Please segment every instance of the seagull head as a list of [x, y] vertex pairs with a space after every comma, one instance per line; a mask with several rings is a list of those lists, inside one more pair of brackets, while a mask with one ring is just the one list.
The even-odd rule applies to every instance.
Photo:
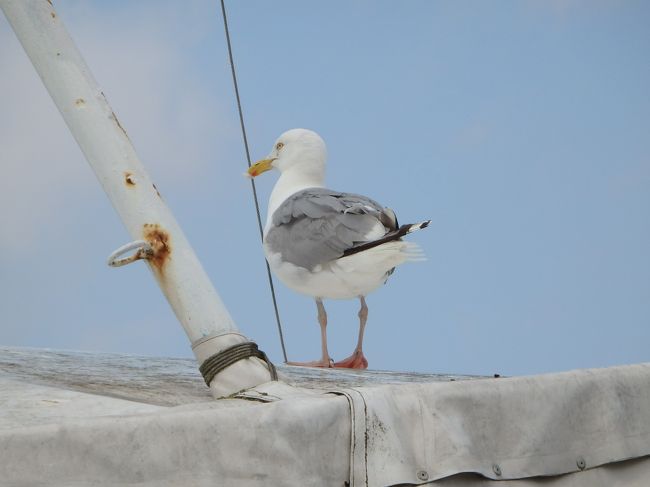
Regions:
[[255, 177], [271, 169], [277, 169], [283, 174], [289, 172], [298, 172], [306, 174], [312, 174], [322, 179], [324, 175], [326, 157], [327, 153], [324, 141], [317, 133], [310, 130], [298, 128], [284, 132], [275, 142], [273, 148], [267, 157], [257, 162], [250, 167], [247, 173], [250, 177]]

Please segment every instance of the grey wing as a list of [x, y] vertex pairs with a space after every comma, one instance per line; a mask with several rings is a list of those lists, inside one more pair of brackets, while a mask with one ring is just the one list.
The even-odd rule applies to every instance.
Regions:
[[376, 232], [379, 225], [383, 225], [384, 234], [398, 227], [393, 211], [383, 207], [369, 198], [360, 195], [336, 192], [320, 188], [313, 188], [298, 192], [286, 200], [272, 215], [272, 225], [265, 237], [265, 243], [271, 252], [280, 253], [283, 260], [311, 270], [316, 266], [340, 258], [349, 249], [369, 241], [367, 235], [372, 231]]

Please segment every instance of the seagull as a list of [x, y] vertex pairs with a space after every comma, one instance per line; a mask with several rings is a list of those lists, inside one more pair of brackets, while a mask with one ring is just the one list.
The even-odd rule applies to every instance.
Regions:
[[[282, 134], [276, 141], [269, 155], [251, 166], [246, 175], [253, 178], [274, 168], [281, 173], [269, 197], [267, 218], [263, 234], [263, 249], [271, 270], [290, 289], [315, 298], [321, 334], [321, 359], [309, 362], [287, 362], [291, 365], [367, 369], [368, 363], [362, 349], [364, 333], [368, 315], [366, 296], [385, 283], [398, 265], [410, 260], [422, 260], [422, 252], [416, 244], [402, 240], [405, 235], [428, 226], [431, 220], [399, 226], [394, 212], [371, 199], [361, 195], [330, 190], [325, 187], [326, 145], [318, 133], [305, 129], [292, 129]], [[327, 316], [323, 303], [323, 299], [354, 299], [360, 300], [358, 341], [353, 353], [343, 361], [335, 362], [330, 358], [327, 345]]]

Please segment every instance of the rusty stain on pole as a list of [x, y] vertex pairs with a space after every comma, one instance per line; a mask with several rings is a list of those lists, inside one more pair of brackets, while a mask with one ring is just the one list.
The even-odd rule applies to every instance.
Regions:
[[135, 186], [135, 179], [131, 171], [125, 171], [124, 176], [125, 180], [125, 184], [129, 187]]
[[162, 275], [164, 274], [164, 269], [165, 263], [170, 256], [172, 249], [170, 242], [171, 238], [169, 234], [157, 224], [144, 224], [143, 229], [143, 237], [150, 245], [153, 250], [153, 256], [149, 260], [155, 269]]

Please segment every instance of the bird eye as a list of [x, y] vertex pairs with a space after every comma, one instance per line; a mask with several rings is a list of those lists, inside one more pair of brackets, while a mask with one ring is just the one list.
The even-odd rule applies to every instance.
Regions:
[[284, 143], [280, 142], [276, 144], [276, 150], [279, 150], [283, 148], [284, 147]]

